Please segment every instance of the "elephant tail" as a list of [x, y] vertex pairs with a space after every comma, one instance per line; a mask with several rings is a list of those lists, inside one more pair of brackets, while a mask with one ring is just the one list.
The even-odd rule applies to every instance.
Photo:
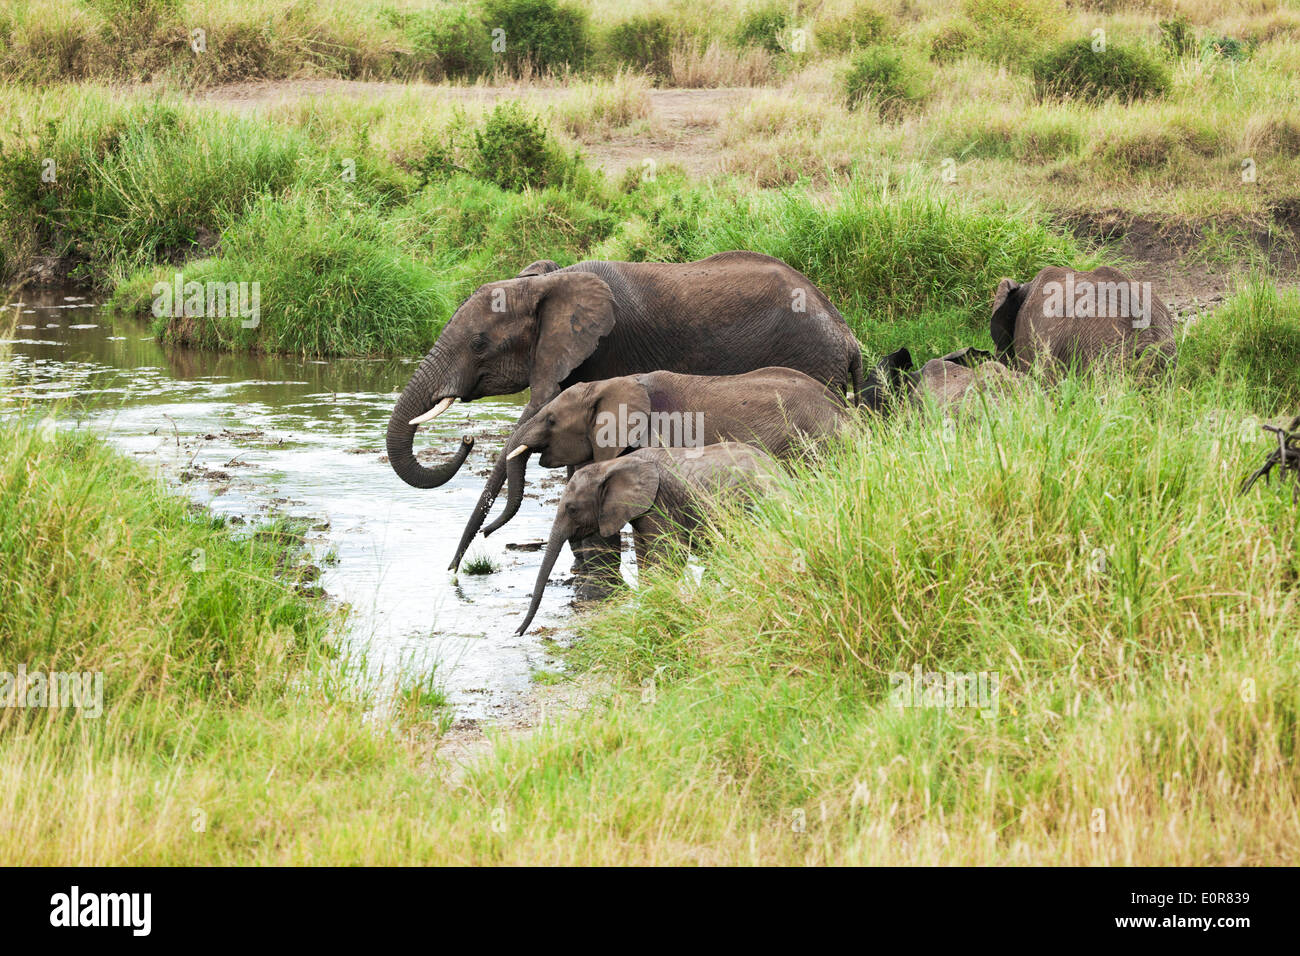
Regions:
[[855, 345], [850, 362], [849, 371], [853, 389], [854, 403], [858, 406], [864, 406], [866, 402], [863, 383], [863, 361], [860, 348]]

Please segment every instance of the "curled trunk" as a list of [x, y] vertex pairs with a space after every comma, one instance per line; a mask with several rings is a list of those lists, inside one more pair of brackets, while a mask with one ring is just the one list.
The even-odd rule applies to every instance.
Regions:
[[436, 468], [428, 468], [419, 463], [415, 456], [413, 447], [416, 428], [410, 421], [429, 410], [437, 400], [447, 396], [460, 395], [459, 390], [447, 390], [435, 395], [441, 376], [437, 373], [432, 355], [426, 358], [399, 397], [391, 416], [387, 431], [386, 442], [390, 466], [405, 483], [418, 488], [434, 488], [445, 484], [458, 472], [473, 446], [473, 438], [464, 437], [457, 452], [450, 461]]
[[525, 620], [516, 632], [519, 635], [523, 635], [530, 625], [539, 607], [546, 586], [559, 554], [567, 538], [565, 531], [557, 521], [557, 526], [553, 528], [538, 576], [536, 580], [530, 605]]

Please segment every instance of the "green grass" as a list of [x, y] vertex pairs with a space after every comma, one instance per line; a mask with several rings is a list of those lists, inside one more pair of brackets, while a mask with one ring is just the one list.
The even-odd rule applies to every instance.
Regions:
[[470, 555], [465, 561], [461, 569], [462, 573], [472, 576], [479, 576], [497, 573], [501, 568], [489, 555], [483, 554]]
[[1195, 384], [1220, 380], [1228, 381], [1247, 391], [1262, 412], [1272, 415], [1283, 415], [1300, 405], [1300, 293], [1293, 289], [1283, 291], [1258, 275], [1248, 280], [1238, 292], [1213, 312], [1199, 318], [1187, 331], [1180, 343], [1179, 372], [1184, 381]]

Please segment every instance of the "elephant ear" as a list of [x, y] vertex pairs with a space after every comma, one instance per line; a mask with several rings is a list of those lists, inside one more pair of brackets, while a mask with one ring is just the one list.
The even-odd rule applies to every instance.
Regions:
[[534, 303], [537, 328], [530, 372], [530, 384], [536, 400], [545, 401], [557, 395], [563, 381], [596, 349], [600, 339], [611, 331], [615, 324], [612, 293], [607, 284], [594, 274], [582, 272], [561, 272], [554, 275], [524, 278]]
[[526, 266], [518, 273], [518, 277], [540, 276], [545, 275], [560, 269], [559, 264], [552, 260], [538, 260]]
[[1012, 357], [1016, 322], [1024, 295], [1021, 284], [1009, 278], [1002, 278], [994, 295], [990, 328], [991, 336], [1000, 357]]
[[600, 487], [597, 513], [599, 534], [606, 537], [616, 534], [629, 522], [651, 510], [654, 506], [659, 484], [658, 469], [653, 463], [633, 457], [617, 460], [609, 465]]
[[616, 437], [621, 433], [630, 438], [635, 438], [634, 430], [649, 429], [651, 406], [648, 390], [633, 376], [623, 376], [592, 384], [592, 399], [591, 442], [594, 461], [601, 462], [617, 458], [629, 447], [649, 447], [656, 443], [654, 437], [646, 432], [635, 445], [620, 445]]
[[970, 368], [974, 368], [994, 357], [988, 351], [968, 346], [940, 357], [943, 361]]

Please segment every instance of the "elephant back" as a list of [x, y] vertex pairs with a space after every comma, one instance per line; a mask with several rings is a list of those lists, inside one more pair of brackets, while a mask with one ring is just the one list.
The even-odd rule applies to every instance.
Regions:
[[1053, 267], [1042, 269], [1026, 289], [1018, 314], [1014, 334], [1016, 365], [1023, 372], [1045, 357], [1055, 364], [1088, 368], [1107, 357], [1126, 361], [1138, 357], [1145, 365], [1164, 365], [1175, 358], [1175, 329], [1173, 317], [1151, 283], [1139, 281], [1114, 268], [1104, 266], [1085, 272]]

